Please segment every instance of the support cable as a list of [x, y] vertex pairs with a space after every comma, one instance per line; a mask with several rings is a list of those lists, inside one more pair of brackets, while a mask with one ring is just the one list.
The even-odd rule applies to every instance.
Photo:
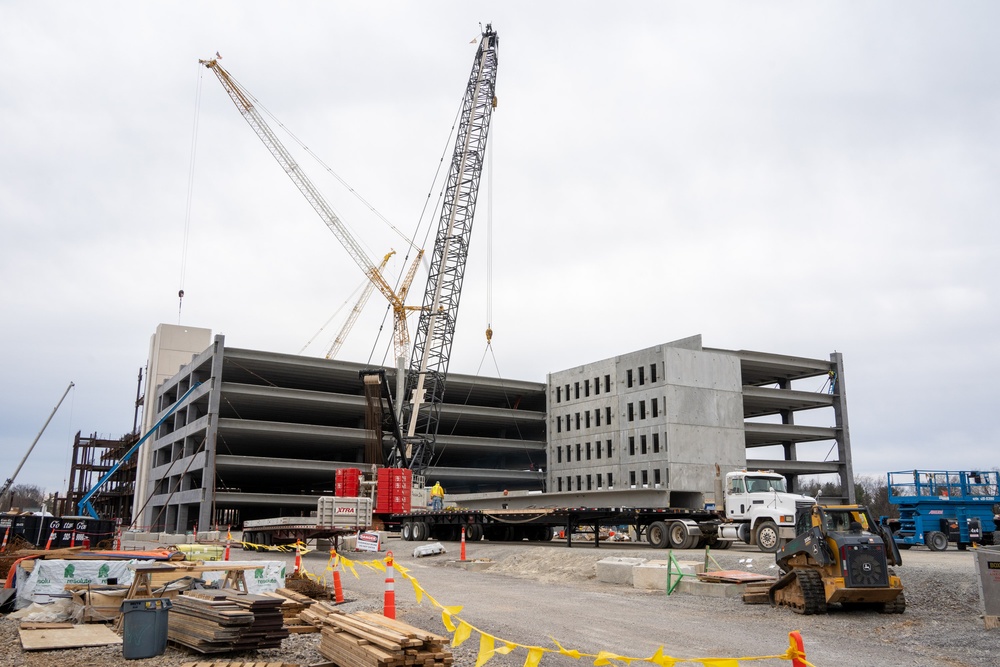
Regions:
[[178, 289], [178, 326], [181, 322], [181, 312], [183, 300], [190, 232], [191, 214], [195, 176], [196, 161], [203, 75], [202, 69], [199, 65], [198, 71], [195, 100], [195, 110], [192, 128], [192, 132], [187, 189], [187, 197], [185, 211], [179, 284]]

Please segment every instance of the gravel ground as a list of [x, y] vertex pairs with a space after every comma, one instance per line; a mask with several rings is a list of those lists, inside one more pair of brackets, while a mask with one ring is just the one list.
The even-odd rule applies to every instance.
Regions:
[[[783, 653], [790, 630], [801, 630], [809, 662], [815, 665], [983, 666], [1000, 664], [1000, 631], [985, 631], [971, 552], [933, 552], [916, 549], [904, 552], [904, 565], [897, 569], [906, 589], [907, 609], [903, 615], [884, 615], [869, 611], [834, 611], [824, 616], [803, 616], [764, 605], [744, 605], [740, 600], [648, 592], [596, 581], [595, 563], [603, 557], [620, 556], [663, 559], [667, 554], [637, 544], [582, 546], [477, 543], [468, 545], [467, 558], [492, 562], [490, 569], [475, 572], [457, 567], [458, 545], [446, 544], [447, 554], [416, 559], [411, 554], [416, 543], [389, 540], [396, 557], [425, 590], [443, 604], [464, 606], [458, 617], [496, 637], [522, 644], [555, 648], [554, 639], [564, 647], [591, 654], [604, 651], [635, 657], [649, 657], [662, 645], [665, 654], [680, 658], [763, 656]], [[319, 634], [289, 636], [280, 649], [222, 656], [202, 656], [170, 645], [162, 657], [124, 661], [120, 646], [30, 653], [21, 651], [14, 619], [0, 619], [0, 666], [85, 666], [119, 667], [149, 665], [172, 667], [206, 658], [239, 661], [271, 661], [307, 665], [325, 662], [318, 652]], [[366, 568], [358, 568], [360, 578], [344, 575], [345, 611], [381, 611], [385, 576]], [[396, 575], [397, 618], [430, 631], [446, 635], [439, 610], [425, 599], [418, 605], [412, 586]], [[722, 567], [773, 573], [773, 557], [744, 548], [711, 552]], [[476, 634], [454, 650], [456, 666], [470, 667], [476, 663], [480, 637]], [[488, 663], [493, 667], [522, 666], [527, 652], [521, 648], [508, 655], [498, 655]], [[546, 654], [540, 663], [544, 667], [590, 664], [593, 660]], [[313, 552], [304, 559], [308, 571], [323, 573], [327, 555]], [[702, 551], [678, 553], [680, 559], [701, 560]], [[263, 554], [237, 554], [238, 558], [282, 558]], [[360, 561], [376, 557], [371, 554], [348, 554]], [[761, 664], [789, 664], [779, 660]]]

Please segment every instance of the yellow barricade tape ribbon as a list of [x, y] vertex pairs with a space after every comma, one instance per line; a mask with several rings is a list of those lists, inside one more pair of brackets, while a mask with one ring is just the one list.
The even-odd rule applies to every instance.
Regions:
[[[575, 659], [593, 658], [594, 667], [602, 667], [619, 662], [629, 666], [632, 662], [645, 662], [664, 667], [671, 667], [683, 663], [700, 664], [704, 667], [739, 667], [740, 662], [770, 660], [797, 660], [808, 667], [814, 667], [792, 641], [785, 653], [765, 656], [678, 658], [663, 653], [663, 645], [650, 657], [627, 656], [604, 651], [594, 654], [584, 653], [578, 650], [565, 648], [556, 640], [550, 637], [558, 650], [521, 644], [496, 637], [485, 632], [457, 616], [464, 607], [443, 605], [431, 596], [407, 570], [395, 562], [394, 565], [401, 577], [409, 581], [413, 587], [417, 604], [421, 603], [423, 597], [442, 612], [442, 624], [452, 634], [451, 646], [457, 647], [470, 638], [474, 632], [480, 634], [480, 644], [475, 667], [482, 667], [497, 654], [508, 654], [521, 647], [528, 652], [523, 667], [537, 667], [546, 653], [564, 655]], [[370, 569], [385, 572], [388, 558], [381, 560], [365, 561], [361, 563]], [[336, 566], [348, 568], [358, 577], [353, 562], [340, 554], [336, 554]], [[496, 647], [498, 641], [503, 645]]]

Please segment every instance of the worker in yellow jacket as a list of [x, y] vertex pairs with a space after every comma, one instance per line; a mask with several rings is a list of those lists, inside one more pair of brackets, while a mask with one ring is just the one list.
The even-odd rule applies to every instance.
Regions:
[[431, 489], [430, 496], [431, 494], [431, 507], [432, 511], [441, 511], [443, 508], [443, 504], [445, 492], [439, 482], [435, 482], [434, 486]]

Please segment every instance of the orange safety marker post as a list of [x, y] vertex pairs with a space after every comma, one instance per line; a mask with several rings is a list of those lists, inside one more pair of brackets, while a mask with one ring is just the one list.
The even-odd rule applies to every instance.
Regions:
[[461, 538], [460, 557], [460, 561], [466, 561], [466, 529], [464, 524], [461, 529]]
[[791, 656], [792, 667], [809, 667], [806, 661], [806, 657], [803, 640], [799, 631], [793, 631], [789, 633], [789, 641], [790, 643], [789, 652]]
[[224, 554], [224, 560], [229, 562], [230, 558], [230, 554], [231, 532], [231, 526], [227, 526], [227, 537], [225, 549]]
[[118, 551], [122, 551], [122, 529], [120, 525], [119, 525], [116, 531], [115, 550]]
[[339, 557], [334, 550], [331, 550], [331, 556], [334, 560], [333, 569], [333, 578], [335, 597], [335, 603], [340, 604], [344, 602], [344, 600], [342, 584], [338, 567], [339, 565]]
[[394, 582], [394, 569], [392, 553], [390, 550], [387, 554], [386, 572], [383, 615], [387, 618], [391, 619], [395, 619], [395, 605]]
[[300, 548], [298, 540], [295, 544], [295, 562], [293, 575], [299, 574], [302, 568], [302, 562]]
[[8, 538], [12, 525], [7, 527], [2, 540], [2, 544], [0, 544], [0, 551], [4, 551], [6, 548], [8, 542]]
[[56, 529], [54, 528], [53, 528], [47, 541], [45, 548], [46, 551], [50, 550], [52, 543], [56, 533]]

